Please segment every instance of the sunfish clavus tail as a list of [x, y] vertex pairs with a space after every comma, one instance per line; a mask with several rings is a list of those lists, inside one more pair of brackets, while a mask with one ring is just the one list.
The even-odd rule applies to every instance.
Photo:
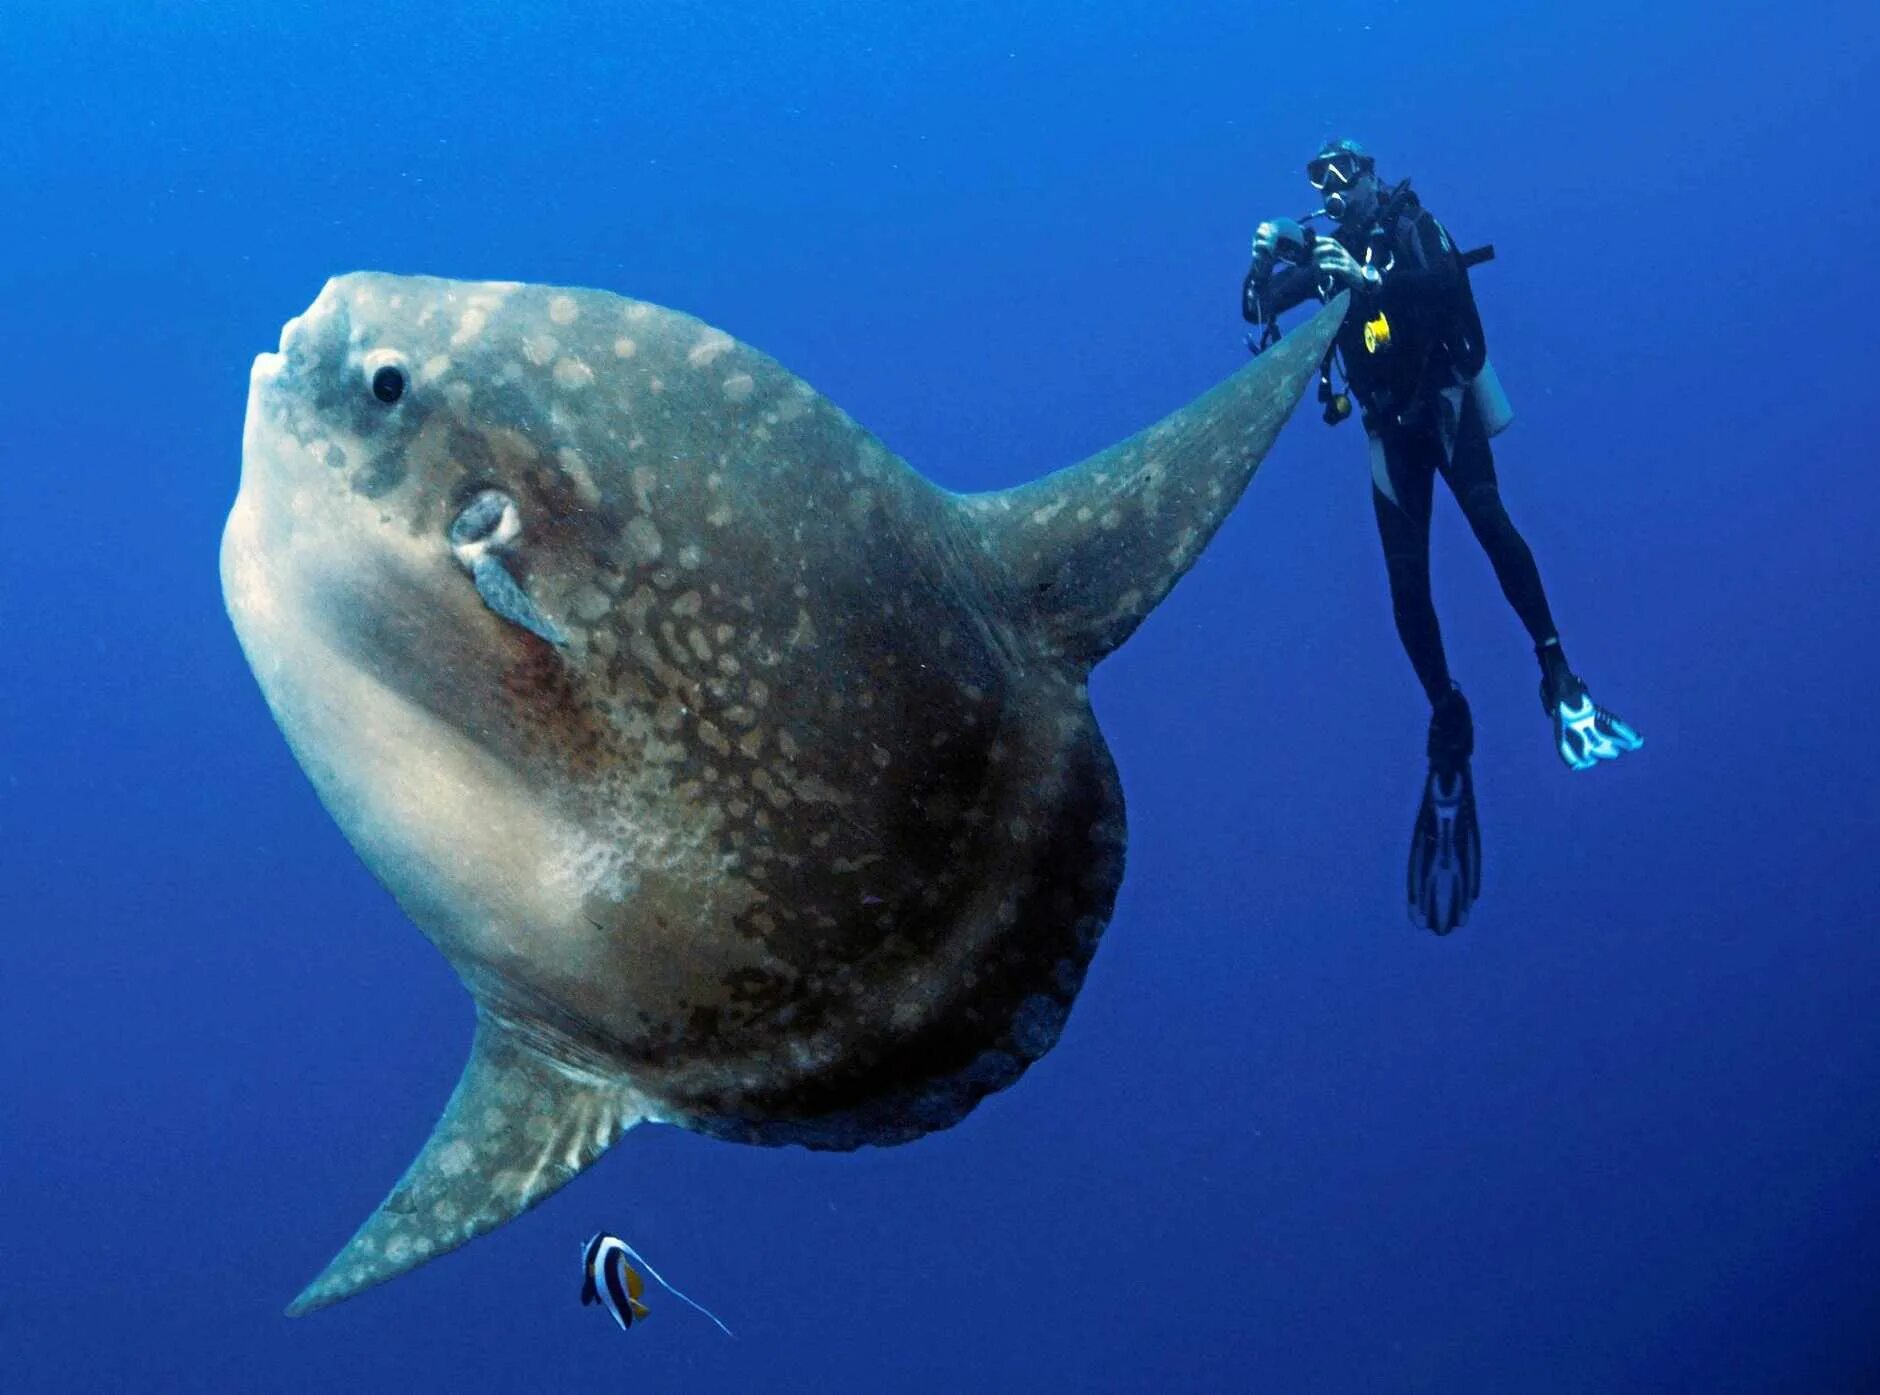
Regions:
[[240, 485], [222, 544], [222, 578], [230, 615], [268, 704], [319, 795], [361, 857], [456, 969], [478, 1006], [470, 1063], [431, 1137], [390, 1195], [289, 1312], [309, 1312], [396, 1276], [501, 1224], [575, 1176], [636, 1121], [664, 1121], [738, 1141], [834, 1148], [904, 1141], [955, 1122], [1055, 1043], [1111, 910], [1124, 861], [1122, 793], [1084, 691], [1089, 669], [1124, 640], [1201, 553], [1309, 383], [1344, 310], [1343, 297], [1205, 396], [1094, 459], [1017, 489], [962, 497], [935, 487], [776, 362], [688, 316], [596, 291], [361, 274], [335, 279], [254, 366]]

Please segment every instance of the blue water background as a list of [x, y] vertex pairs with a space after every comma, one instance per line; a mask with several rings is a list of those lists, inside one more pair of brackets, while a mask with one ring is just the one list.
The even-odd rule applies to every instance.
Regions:
[[[0, 34], [0, 1389], [16, 1391], [1435, 1391], [1854, 1390], [1880, 1387], [1880, 937], [1876, 626], [1875, 7], [1740, 4], [1151, 3], [200, 4], [6, 0]], [[214, 558], [236, 482], [247, 365], [334, 272], [363, 268], [597, 285], [693, 312], [782, 359], [931, 477], [957, 489], [1003, 486], [1085, 456], [1187, 401], [1245, 362], [1236, 297], [1253, 222], [1310, 206], [1300, 166], [1323, 135], [1366, 139], [1463, 240], [1500, 248], [1475, 283], [1518, 424], [1496, 444], [1506, 499], [1537, 554], [1575, 666], [1649, 737], [1639, 758], [1572, 777], [1551, 756], [1525, 639], [1447, 495], [1435, 521], [1435, 585], [1454, 667], [1475, 703], [1488, 875], [1476, 920], [1447, 942], [1412, 929], [1399, 903], [1425, 710], [1391, 627], [1359, 433], [1301, 410], [1202, 563], [1091, 685], [1130, 800], [1130, 869], [1110, 932], [1057, 1051], [956, 1129], [906, 1148], [829, 1157], [643, 1129], [540, 1210], [386, 1288], [304, 1321], [278, 1315], [403, 1170], [456, 1079], [471, 1032], [470, 1000], [341, 839], [274, 729], [222, 612]], [[739, 1329], [733, 1344], [669, 1299], [627, 1337], [574, 1303], [579, 1240], [613, 1227]]]

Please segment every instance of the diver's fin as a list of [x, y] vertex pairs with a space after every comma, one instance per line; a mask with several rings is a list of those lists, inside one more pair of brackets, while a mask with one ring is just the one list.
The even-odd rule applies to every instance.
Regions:
[[1481, 848], [1476, 804], [1469, 761], [1473, 751], [1473, 717], [1461, 689], [1453, 684], [1433, 703], [1426, 745], [1429, 767], [1411, 842], [1407, 871], [1408, 910], [1414, 923], [1441, 936], [1465, 924], [1481, 889]]
[[285, 1310], [294, 1317], [322, 1308], [397, 1276], [492, 1229], [544, 1199], [587, 1167], [629, 1127], [647, 1117], [640, 1097], [619, 1079], [556, 1058], [530, 1035], [481, 1008], [470, 1062], [428, 1141], [387, 1198], [325, 1269]]
[[1463, 760], [1447, 769], [1430, 768], [1411, 839], [1407, 879], [1409, 911], [1414, 924], [1443, 936], [1464, 925], [1481, 889], [1481, 849], [1478, 819], [1469, 763]]
[[1042, 628], [1047, 649], [1092, 665], [1119, 646], [1191, 566], [1241, 495], [1262, 458], [1313, 379], [1345, 313], [1349, 295], [1342, 294], [1232, 377], [1158, 423], [1077, 465], [1017, 488], [956, 498], [982, 546], [1013, 587], [1015, 619]]
[[1542, 685], [1543, 705], [1548, 709], [1554, 725], [1555, 747], [1563, 763], [1575, 772], [1592, 769], [1602, 760], [1615, 760], [1642, 747], [1644, 740], [1638, 731], [1616, 714], [1594, 702], [1583, 682], [1569, 673], [1570, 688], [1563, 694], [1545, 678]]

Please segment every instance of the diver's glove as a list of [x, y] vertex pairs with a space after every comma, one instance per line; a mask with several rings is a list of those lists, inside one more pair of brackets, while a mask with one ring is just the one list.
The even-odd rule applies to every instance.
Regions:
[[1243, 315], [1250, 320], [1262, 320], [1268, 318], [1263, 304], [1265, 288], [1278, 259], [1278, 228], [1272, 221], [1263, 221], [1257, 227], [1252, 241], [1250, 269], [1243, 286]]
[[1600, 760], [1614, 760], [1643, 746], [1643, 737], [1619, 716], [1594, 702], [1585, 684], [1566, 665], [1556, 644], [1543, 647], [1541, 655], [1545, 671], [1540, 686], [1542, 707], [1553, 723], [1556, 749], [1564, 763], [1573, 771], [1591, 770]]
[[1481, 844], [1469, 761], [1473, 745], [1472, 716], [1460, 689], [1453, 687], [1433, 708], [1426, 745], [1429, 767], [1410, 847], [1407, 878], [1409, 912], [1414, 923], [1441, 936], [1464, 924], [1480, 892]]
[[1382, 277], [1375, 267], [1360, 264], [1342, 244], [1332, 237], [1319, 237], [1313, 246], [1314, 258], [1320, 274], [1354, 289], [1375, 290], [1381, 286]]

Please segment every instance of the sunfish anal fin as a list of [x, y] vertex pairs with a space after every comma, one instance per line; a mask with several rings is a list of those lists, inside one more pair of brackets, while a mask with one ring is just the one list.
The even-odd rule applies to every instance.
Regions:
[[647, 1117], [641, 1098], [623, 1080], [559, 1060], [505, 1021], [482, 1009], [469, 1062], [431, 1137], [391, 1193], [327, 1267], [285, 1310], [290, 1317], [312, 1312], [391, 1279], [498, 1226], [547, 1197], [585, 1169], [626, 1130]]

